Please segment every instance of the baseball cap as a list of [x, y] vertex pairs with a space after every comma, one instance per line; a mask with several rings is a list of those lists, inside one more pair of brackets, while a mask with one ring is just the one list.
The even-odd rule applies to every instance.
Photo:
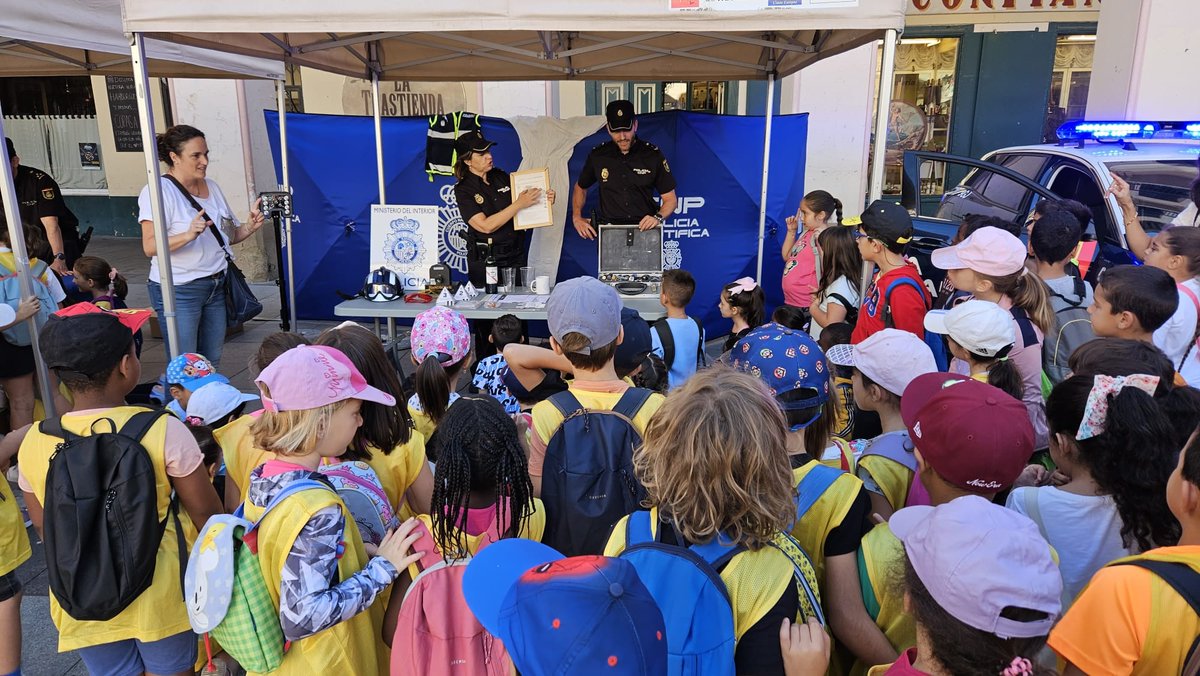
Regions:
[[415, 319], [410, 334], [411, 353], [418, 363], [433, 355], [444, 366], [456, 364], [468, 355], [471, 349], [471, 335], [467, 318], [459, 312], [442, 306], [438, 306], [420, 313]]
[[867, 236], [882, 242], [889, 247], [909, 244], [913, 234], [912, 218], [905, 208], [895, 203], [884, 200], [874, 200], [859, 217], [844, 220], [842, 225], [858, 225]]
[[[939, 506], [914, 506], [897, 510], [888, 521], [889, 528], [903, 544], [914, 571], [938, 605], [960, 622], [1003, 638], [1034, 638], [1048, 635], [1061, 611], [1062, 578], [1048, 545], [1034, 522], [1027, 517], [975, 495], [961, 497]], [[1003, 611], [1010, 606], [1045, 613], [1045, 617], [1026, 622], [1003, 617]]]
[[615, 289], [593, 277], [583, 276], [558, 283], [552, 291], [546, 305], [548, 327], [555, 339], [560, 342], [567, 333], [579, 333], [589, 339], [589, 345], [575, 351], [579, 354], [590, 354], [593, 349], [605, 346], [615, 341], [622, 327], [621, 300]]
[[931, 262], [938, 268], [946, 270], [968, 269], [982, 274], [999, 277], [1010, 275], [1024, 270], [1027, 253], [1026, 247], [1019, 238], [1009, 232], [988, 225], [976, 231], [957, 245], [934, 250], [931, 256]]
[[[799, 410], [822, 406], [829, 398], [829, 378], [824, 354], [816, 342], [806, 332], [771, 323], [754, 329], [736, 342], [730, 353], [730, 363], [734, 368], [748, 372], [763, 381], [777, 398], [794, 390], [808, 390], [811, 395], [779, 403], [784, 410]], [[811, 420], [795, 429], [807, 427]], [[820, 415], [819, 411], [813, 419]]]
[[996, 303], [972, 299], [961, 303], [949, 310], [931, 310], [925, 316], [924, 325], [927, 330], [950, 337], [970, 353], [986, 357], [997, 357], [1013, 346], [1016, 339], [1011, 314]]
[[180, 385], [190, 392], [194, 392], [206, 385], [212, 383], [228, 383], [229, 379], [218, 373], [206, 357], [197, 353], [185, 353], [177, 356], [169, 362], [166, 372], [167, 383]]
[[149, 309], [120, 309], [106, 310], [88, 302], [79, 302], [55, 312], [54, 314], [61, 317], [66, 317], [86, 314], [105, 313], [115, 315], [121, 323], [127, 327], [133, 333], [139, 331], [148, 320], [153, 316], [154, 312]]
[[133, 343], [133, 333], [116, 314], [102, 311], [66, 315], [55, 312], [39, 331], [39, 345], [48, 368], [57, 371], [65, 371], [89, 377], [97, 375], [115, 366], [130, 350]]
[[459, 155], [465, 155], [471, 153], [480, 153], [486, 151], [496, 143], [485, 138], [481, 131], [476, 131], [463, 132], [455, 141], [455, 149]]
[[631, 101], [627, 100], [617, 100], [611, 102], [607, 105], [605, 114], [607, 122], [607, 126], [610, 131], [619, 131], [632, 129], [636, 117], [634, 107]]
[[649, 324], [633, 308], [623, 307], [621, 311], [621, 324], [624, 331], [624, 336], [622, 341], [616, 348], [614, 360], [615, 369], [620, 373], [631, 373], [640, 365], [652, 349], [652, 342]]
[[188, 401], [186, 412], [188, 418], [197, 418], [201, 424], [211, 424], [230, 414], [244, 403], [260, 400], [258, 395], [243, 393], [227, 383], [211, 383], [196, 390]]
[[369, 385], [361, 374], [345, 354], [331, 346], [301, 345], [285, 352], [263, 370], [255, 381], [259, 386], [266, 385], [273, 397], [261, 396], [265, 410], [276, 412], [290, 410], [308, 410], [349, 399], [358, 399], [394, 407], [396, 401], [391, 395]]
[[640, 674], [667, 673], [666, 631], [661, 611], [629, 561], [595, 555], [566, 558], [550, 547], [530, 540], [511, 538], [492, 543], [472, 558], [462, 579], [463, 593], [468, 605], [485, 629], [501, 639], [519, 673], [529, 675], [573, 673]]
[[976, 492], [996, 492], [1011, 486], [1028, 462], [1034, 450], [1034, 431], [1024, 404], [998, 388], [962, 375], [945, 373], [930, 373], [915, 378], [901, 397], [901, 416], [917, 449], [930, 467], [946, 480], [966, 490]]
[[936, 361], [929, 347], [922, 339], [907, 331], [896, 329], [884, 329], [873, 334], [865, 340], [855, 345], [845, 344], [832, 346], [827, 353], [828, 360], [837, 365], [855, 367], [868, 378], [893, 394], [901, 397], [909, 383], [919, 376], [937, 371]]

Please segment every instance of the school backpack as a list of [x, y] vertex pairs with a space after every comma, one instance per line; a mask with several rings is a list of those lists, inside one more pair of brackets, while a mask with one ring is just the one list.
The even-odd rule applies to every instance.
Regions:
[[[674, 338], [667, 318], [663, 317], [652, 323], [652, 327], [658, 335], [663, 351], [662, 359], [669, 370], [674, 365], [675, 351]], [[696, 360], [696, 368], [702, 368], [708, 365], [704, 350], [704, 328], [700, 320], [694, 317], [689, 317], [696, 325], [698, 332], [698, 340]]]
[[829, 293], [827, 299], [834, 299], [845, 308], [846, 313], [843, 322], [848, 324], [852, 327], [856, 326], [860, 305], [857, 303], [853, 303], [848, 299], [842, 295], [837, 293]]
[[[512, 662], [502, 642], [483, 628], [466, 603], [462, 590], [462, 578], [472, 557], [465, 553], [458, 557], [446, 558], [440, 553], [427, 525], [426, 517], [422, 517], [415, 533], [420, 536], [412, 549], [423, 556], [414, 566], [420, 571], [413, 579], [402, 600], [391, 650], [391, 674], [475, 676], [508, 676], [512, 667]], [[494, 541], [492, 535], [499, 532], [495, 518], [482, 537], [476, 554]]]
[[[928, 311], [929, 303], [926, 299], [926, 290], [921, 283], [909, 277], [903, 276], [892, 281], [885, 290], [883, 296], [883, 319], [885, 328], [895, 328], [895, 323], [891, 312], [890, 297], [893, 290], [899, 286], [908, 286], [914, 288], [920, 295]], [[930, 348], [939, 371], [947, 371], [949, 364], [949, 359], [945, 343], [941, 335], [925, 329], [921, 337]]]
[[[36, 259], [30, 262], [30, 272], [32, 277], [34, 293], [40, 302], [40, 308], [35, 317], [38, 328], [44, 325], [58, 308], [50, 293], [48, 286], [40, 280], [50, 273], [45, 262]], [[21, 292], [18, 272], [0, 262], [0, 301], [11, 306], [14, 310], [19, 306], [23, 296]], [[3, 336], [10, 344], [18, 346], [29, 346], [32, 342], [27, 322], [19, 322], [2, 331]]]
[[860, 465], [863, 458], [870, 455], [876, 455], [887, 458], [911, 470], [914, 474], [904, 505], [894, 506], [897, 510], [903, 507], [931, 504], [930, 497], [916, 473], [917, 467], [914, 450], [914, 446], [907, 431], [885, 434], [875, 438], [863, 452], [859, 460]]
[[[118, 429], [112, 419], [102, 418], [94, 422], [89, 435], [83, 436], [64, 430], [61, 418], [41, 422], [41, 433], [63, 439], [50, 459], [45, 488], [43, 532], [50, 589], [65, 612], [75, 620], [108, 621], [122, 612], [152, 584], [160, 544], [169, 518], [174, 520], [182, 573], [186, 550], [176, 496], [172, 497], [166, 518], [158, 520], [158, 490], [153, 462], [141, 441], [165, 411], [140, 411]], [[109, 431], [99, 431], [108, 422]]]
[[265, 673], [280, 667], [287, 648], [279, 618], [279, 605], [272, 600], [263, 576], [257, 538], [259, 526], [269, 513], [288, 497], [305, 490], [332, 490], [328, 484], [315, 479], [298, 479], [280, 490], [268, 503], [258, 521], [250, 522], [244, 518], [244, 504], [233, 515], [219, 514], [210, 518], [197, 538], [188, 559], [184, 585], [185, 601], [192, 629], [199, 635], [211, 634], [225, 651], [247, 671]]
[[358, 527], [363, 541], [378, 546], [387, 531], [399, 527], [399, 521], [375, 471], [364, 461], [348, 461], [321, 465], [317, 470], [328, 479], [346, 506]]
[[544, 463], [541, 497], [548, 515], [543, 541], [567, 557], [602, 553], [612, 527], [623, 517], [637, 509], [646, 495], [633, 470], [632, 457], [634, 449], [642, 443], [642, 437], [631, 421], [653, 393], [642, 388], [628, 388], [612, 410], [585, 409], [569, 390], [551, 396], [548, 400], [564, 416], [564, 420], [548, 441]]
[[1051, 306], [1054, 312], [1053, 322], [1046, 336], [1042, 351], [1042, 364], [1043, 370], [1052, 385], [1057, 385], [1071, 375], [1068, 363], [1070, 355], [1080, 346], [1094, 339], [1095, 335], [1085, 302], [1086, 290], [1084, 281], [1078, 277], [1073, 277], [1074, 287], [1072, 296], [1066, 296], [1053, 291], [1049, 292]]
[[[700, 675], [734, 675], [736, 642], [734, 610], [729, 592], [719, 573], [734, 557], [746, 551], [745, 546], [722, 544], [722, 535], [705, 544], [695, 544], [685, 547], [658, 542], [652, 529], [651, 511], [638, 511], [631, 514], [626, 524], [626, 548], [619, 556], [631, 563], [661, 610], [667, 632], [668, 672], [671, 676]], [[786, 553], [793, 564], [793, 574], [805, 618], [815, 616], [824, 624], [814, 571], [808, 557], [790, 535], [779, 533], [770, 545]]]

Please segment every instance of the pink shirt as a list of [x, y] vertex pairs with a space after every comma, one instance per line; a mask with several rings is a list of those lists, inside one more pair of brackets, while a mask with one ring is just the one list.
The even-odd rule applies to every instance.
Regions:
[[819, 252], [816, 247], [816, 237], [819, 233], [815, 230], [806, 230], [798, 237], [790, 252], [784, 268], [782, 283], [785, 301], [789, 305], [805, 308], [810, 307], [817, 284], [817, 259]]

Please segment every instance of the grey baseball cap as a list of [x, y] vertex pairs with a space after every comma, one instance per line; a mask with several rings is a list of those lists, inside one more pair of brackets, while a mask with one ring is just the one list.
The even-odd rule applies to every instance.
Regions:
[[589, 339], [589, 345], [574, 351], [579, 354], [590, 354], [592, 349], [602, 347], [614, 342], [619, 334], [622, 324], [620, 297], [614, 288], [593, 277], [584, 276], [557, 283], [546, 303], [547, 321], [551, 333], [560, 343], [567, 333], [580, 333]]

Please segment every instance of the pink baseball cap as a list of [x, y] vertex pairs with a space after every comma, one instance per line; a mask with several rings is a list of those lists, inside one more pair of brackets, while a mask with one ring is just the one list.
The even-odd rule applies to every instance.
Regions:
[[255, 382], [260, 386], [265, 385], [271, 392], [271, 398], [264, 393], [261, 398], [265, 409], [272, 412], [313, 409], [348, 399], [357, 399], [389, 406], [397, 404], [394, 397], [370, 385], [343, 352], [328, 346], [302, 345], [283, 353], [262, 371]]
[[442, 306], [437, 306], [421, 313], [416, 317], [410, 335], [410, 344], [413, 357], [419, 363], [429, 356], [433, 356], [444, 366], [455, 364], [467, 356], [471, 348], [471, 337], [469, 323], [465, 316], [459, 312]]
[[[901, 541], [914, 571], [938, 605], [964, 624], [1003, 638], [1034, 638], [1048, 635], [1061, 610], [1062, 577], [1048, 545], [1036, 524], [1027, 517], [972, 494], [935, 507], [915, 506], [898, 510], [888, 521], [889, 528]], [[1004, 617], [1003, 611], [1011, 606], [1045, 614], [1028, 622]]]
[[1027, 253], [1026, 247], [1019, 238], [1008, 232], [995, 227], [988, 226], [979, 229], [957, 245], [935, 250], [931, 256], [931, 262], [938, 268], [946, 270], [967, 269], [990, 276], [999, 277], [1010, 275], [1024, 270]]

